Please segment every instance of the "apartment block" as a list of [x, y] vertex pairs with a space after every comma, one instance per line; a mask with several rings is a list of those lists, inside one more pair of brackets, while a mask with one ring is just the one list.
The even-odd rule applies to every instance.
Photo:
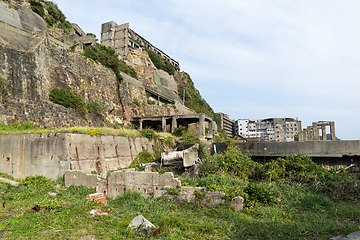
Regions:
[[240, 119], [235, 122], [235, 134], [242, 136], [248, 139], [260, 140], [264, 141], [268, 141], [289, 142], [298, 140], [298, 134], [301, 130], [301, 122], [296, 119], [290, 118], [270, 118], [266, 119], [256, 120], [244, 119]]
[[101, 33], [101, 44], [113, 48], [116, 52], [121, 58], [126, 56], [128, 52], [134, 49], [140, 48], [144, 50], [144, 49], [148, 49], [158, 54], [173, 66], [175, 70], [180, 71], [180, 66], [179, 62], [175, 60], [158, 48], [153, 45], [148, 41], [129, 27], [129, 23], [119, 25], [113, 21], [112, 21], [102, 24]]

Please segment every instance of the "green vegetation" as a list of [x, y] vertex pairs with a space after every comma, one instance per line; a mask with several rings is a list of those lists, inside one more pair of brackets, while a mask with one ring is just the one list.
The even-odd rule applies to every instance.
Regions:
[[90, 101], [88, 105], [87, 106], [87, 110], [92, 113], [101, 113], [101, 114], [105, 112], [106, 111], [106, 107], [103, 104], [96, 101]]
[[[34, 0], [30, 0], [29, 2], [31, 6], [31, 9], [45, 19], [45, 20], [50, 27], [56, 26], [64, 31], [65, 34], [68, 34], [72, 27], [69, 21], [67, 21], [65, 16], [55, 3], [52, 1], [48, 1], [42, 0], [38, 1]], [[48, 13], [46, 16], [45, 12], [45, 7]]]
[[133, 77], [134, 78], [138, 79], [136, 71], [131, 67], [127, 66], [125, 62], [118, 59], [118, 56], [112, 48], [96, 43], [95, 45], [85, 46], [84, 47], [84, 56], [93, 60], [99, 62], [103, 65], [113, 70], [117, 77], [118, 77], [119, 81], [123, 79], [123, 78], [120, 73], [120, 71], [125, 73]]
[[149, 139], [154, 139], [156, 136], [156, 134], [154, 130], [150, 128], [145, 128], [141, 130], [140, 129], [141, 136], [145, 137]]
[[146, 150], [143, 151], [139, 153], [139, 154], [131, 164], [129, 167], [130, 168], [134, 168], [138, 171], [144, 171], [145, 169], [145, 167], [144, 166], [140, 166], [140, 164], [148, 163], [150, 162], [154, 162], [155, 160], [151, 153]]
[[155, 105], [156, 102], [152, 100], [147, 100], [147, 103], [150, 105]]
[[174, 75], [175, 71], [174, 67], [168, 62], [158, 54], [150, 50], [146, 49], [145, 51], [146, 51], [154, 65], [156, 66], [156, 68], [163, 70], [169, 73], [170, 75]]
[[69, 86], [68, 86], [63, 89], [52, 89], [49, 94], [49, 97], [50, 101], [55, 102], [53, 103], [59, 104], [67, 108], [72, 108], [76, 110], [83, 115], [87, 114], [86, 113], [86, 104], [83, 98], [78, 94], [74, 91], [73, 92]]
[[[65, 189], [63, 179], [52, 181], [42, 176], [28, 177], [21, 181], [20, 188], [13, 187], [8, 184], [0, 183], [0, 201], [5, 207], [0, 207], [0, 238], [21, 238], [64, 239], [78, 239], [82, 237], [109, 239], [138, 239], [140, 236], [127, 230], [128, 223], [140, 213], [158, 227], [163, 226], [161, 233], [155, 238], [168, 239], [325, 239], [358, 231], [360, 222], [359, 193], [360, 179], [359, 175], [349, 175], [343, 172], [338, 174], [316, 165], [305, 155], [293, 155], [264, 165], [255, 163], [235, 149], [229, 149], [225, 157], [216, 156], [204, 161], [215, 161], [226, 166], [230, 163], [239, 164], [245, 172], [240, 174], [236, 165], [226, 169], [216, 168], [213, 174], [201, 174], [200, 178], [193, 179], [189, 178], [182, 180], [182, 185], [206, 187], [210, 191], [224, 191], [227, 204], [208, 209], [198, 201], [179, 204], [167, 197], [153, 198], [143, 198], [140, 193], [127, 191], [113, 199], [108, 199], [108, 205], [85, 200], [87, 195], [96, 191], [92, 189], [72, 186]], [[245, 200], [244, 212], [236, 212], [228, 204], [234, 196], [243, 196]], [[138, 164], [153, 161], [153, 156], [144, 150], [134, 162]], [[109, 216], [92, 216], [88, 213], [95, 208], [108, 212]], [[170, 195], [179, 195], [179, 189], [168, 189]], [[206, 192], [197, 191], [196, 195], [199, 200], [203, 198]], [[41, 210], [37, 212], [31, 209], [37, 204]], [[56, 197], [49, 196], [49, 192], [57, 193]], [[269, 171], [278, 174], [272, 174], [271, 181]]]
[[142, 107], [141, 106], [141, 104], [136, 97], [135, 99], [134, 97], [133, 102], [136, 106], [137, 105], [138, 108]]
[[183, 95], [185, 90], [185, 106], [192, 109], [198, 113], [204, 113], [213, 118], [213, 120], [220, 124], [221, 119], [219, 115], [215, 113], [208, 103], [201, 97], [200, 93], [195, 87], [193, 82], [188, 73], [182, 72], [181, 75], [186, 78], [187, 82], [187, 86], [185, 89], [181, 89], [178, 93], [180, 99], [183, 99]]
[[8, 79], [5, 79], [0, 77], [0, 104], [8, 101], [9, 98], [8, 95], [10, 93], [10, 89], [7, 85], [8, 83]]

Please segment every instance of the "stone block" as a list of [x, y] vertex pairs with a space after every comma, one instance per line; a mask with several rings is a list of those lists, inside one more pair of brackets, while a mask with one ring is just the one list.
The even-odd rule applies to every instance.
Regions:
[[226, 194], [223, 192], [208, 192], [203, 198], [201, 201], [203, 204], [209, 207], [214, 207], [212, 206], [218, 205], [224, 203], [225, 203], [225, 199], [221, 198]]
[[234, 197], [231, 201], [231, 207], [232, 207], [237, 211], [242, 211], [243, 209], [244, 198], [240, 196], [236, 196], [238, 197]]

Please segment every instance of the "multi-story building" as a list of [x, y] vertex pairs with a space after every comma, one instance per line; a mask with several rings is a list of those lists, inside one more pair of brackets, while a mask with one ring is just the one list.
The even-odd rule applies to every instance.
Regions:
[[219, 114], [221, 117], [220, 129], [223, 129], [229, 137], [234, 135], [234, 127], [235, 121], [230, 119], [229, 116], [229, 115], [222, 113], [216, 113]]
[[235, 122], [235, 134], [240, 135], [246, 138], [251, 139], [255, 139], [268, 141], [289, 142], [296, 140], [298, 134], [301, 130], [301, 122], [296, 119], [290, 118], [267, 118], [269, 119], [256, 120], [240, 119]]
[[120, 57], [125, 57], [129, 51], [138, 48], [147, 49], [157, 53], [168, 62], [173, 66], [174, 66], [175, 70], [180, 71], [180, 66], [179, 62], [175, 60], [158, 48], [157, 48], [144, 38], [138, 34], [133, 30], [129, 28], [129, 23], [118, 25], [115, 22], [112, 21], [102, 24], [101, 37], [101, 44], [113, 48]]

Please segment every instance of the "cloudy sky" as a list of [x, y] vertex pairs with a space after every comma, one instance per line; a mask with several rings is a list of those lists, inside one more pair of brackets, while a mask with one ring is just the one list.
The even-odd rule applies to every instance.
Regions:
[[76, 22], [86, 32], [93, 32], [100, 39], [101, 24], [110, 21], [120, 24], [129, 22], [131, 28], [175, 59], [180, 62], [181, 70], [189, 73], [204, 99], [211, 105], [215, 112], [228, 113], [231, 119], [258, 119], [274, 117], [298, 117], [304, 128], [314, 121], [327, 120], [335, 121], [336, 135], [342, 140], [360, 139], [360, 127], [355, 126], [360, 118], [359, 82], [360, 68], [360, 0], [271, 0], [155, 0], [138, 0], [134, 1], [110, 0], [95, 1], [91, 0], [55, 0], [70, 22]]

